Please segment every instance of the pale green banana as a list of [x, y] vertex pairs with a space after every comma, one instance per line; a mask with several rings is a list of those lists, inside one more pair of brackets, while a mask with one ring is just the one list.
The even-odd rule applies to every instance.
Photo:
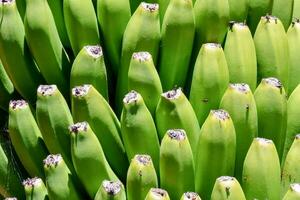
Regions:
[[27, 102], [23, 100], [11, 100], [9, 108], [9, 122], [8, 120], [9, 133], [13, 146], [22, 164], [27, 171], [31, 177], [37, 176], [44, 177], [42, 162], [44, 158], [48, 155], [48, 152], [45, 145], [40, 131], [32, 113]]
[[247, 83], [250, 87], [253, 92], [256, 89], [257, 81], [257, 64], [255, 47], [253, 39], [250, 31], [247, 25], [243, 23], [238, 23], [232, 22], [228, 30], [224, 48], [224, 52], [226, 57], [228, 67], [230, 83]]
[[200, 127], [204, 123], [211, 109], [218, 109], [220, 101], [224, 93], [228, 86], [229, 82], [229, 74], [226, 60], [225, 55], [222, 48], [220, 44], [212, 43], [203, 44], [196, 61], [195, 65], [192, 79], [192, 83], [190, 92], [189, 97], [190, 102], [197, 116]]
[[293, 9], [293, 19], [296, 19], [294, 18], [299, 19], [300, 17], [300, 0], [294, 0]]
[[170, 129], [181, 129], [185, 130], [187, 136], [193, 153], [194, 157], [196, 156], [197, 148], [200, 132], [200, 128], [197, 122], [197, 118], [195, 113], [190, 103], [180, 88], [176, 88], [162, 94], [156, 110], [155, 120], [160, 140], [162, 140], [166, 132]]
[[75, 122], [83, 121], [86, 120], [90, 125], [97, 137], [100, 142], [105, 154], [108, 161], [114, 171], [122, 180], [126, 180], [127, 170], [129, 164], [123, 144], [122, 145], [120, 123], [112, 110], [109, 105], [97, 90], [91, 85], [82, 85], [84, 86], [79, 86], [72, 89], [72, 114]]
[[151, 157], [154, 164], [156, 170], [159, 171], [159, 141], [155, 124], [150, 113], [145, 104], [141, 95], [134, 91], [132, 91], [127, 94], [123, 100], [124, 105], [121, 117], [121, 133], [127, 155], [129, 161], [133, 159], [136, 154], [149, 154]]
[[35, 177], [33, 178], [29, 178], [23, 181], [24, 188], [26, 196], [26, 200], [48, 200], [48, 194], [47, 189], [45, 185], [42, 180], [42, 179]]
[[186, 191], [195, 191], [194, 172], [194, 163], [192, 151], [189, 141], [184, 130], [180, 129], [173, 129], [167, 131], [161, 143], [160, 154], [160, 183], [161, 187], [167, 190], [171, 199], [180, 199], [181, 195]]
[[187, 192], [183, 194], [180, 200], [201, 200], [200, 196], [196, 193], [194, 192]]
[[15, 0], [17, 5], [17, 8], [19, 12], [22, 19], [23, 21], [25, 13], [26, 9], [26, 0]]
[[3, 65], [14, 86], [19, 93], [25, 98], [31, 102], [35, 102], [36, 96], [36, 88], [43, 82], [42, 77], [38, 70], [36, 65], [31, 57], [28, 47], [25, 41], [25, 32], [22, 20], [18, 11], [14, 0], [9, 1], [5, 0], [0, 0], [0, 14], [1, 18], [0, 29], [0, 57]]
[[162, 87], [159, 76], [154, 65], [151, 54], [147, 52], [137, 52], [133, 53], [128, 72], [128, 91], [134, 90], [140, 93], [144, 100], [146, 105], [153, 117], [154, 116], [156, 108], [160, 98], [161, 93], [163, 92]]
[[197, 157], [195, 157], [195, 184], [196, 192], [205, 200], [209, 200], [215, 182], [218, 177], [223, 176], [233, 176], [234, 172], [235, 159], [236, 153], [236, 136], [235, 132], [234, 125], [230, 116], [225, 110], [212, 110], [203, 125], [201, 129], [197, 152]]
[[270, 77], [274, 77], [279, 79], [282, 83], [285, 88], [289, 87], [288, 86], [288, 74], [290, 62], [288, 42], [287, 36], [284, 28], [281, 22], [277, 17], [267, 15], [263, 17], [262, 16], [254, 36], [254, 41], [256, 50], [257, 60], [257, 79], [258, 83], [264, 78]]
[[160, 21], [162, 24], [164, 17], [165, 13], [171, 0], [157, 0], [159, 5], [159, 11], [160, 9], [159, 13], [160, 17]]
[[[141, 3], [145, 2], [146, 1], [140, 0], [129, 0], [130, 2], [131, 12], [134, 13]], [[151, 3], [156, 3], [160, 1], [158, 0], [147, 0], [146, 2]]]
[[125, 190], [123, 184], [119, 181], [112, 181], [104, 180], [101, 185], [94, 199], [95, 200], [126, 200], [126, 195]]
[[7, 74], [5, 70], [3, 65], [2, 64], [1, 59], [0, 62], [0, 106], [3, 110], [7, 111], [9, 106], [9, 101], [16, 96], [16, 92], [14, 88], [14, 86]]
[[246, 156], [244, 164], [243, 173], [243, 180], [242, 184], [243, 190], [247, 199], [272, 200], [280, 200], [280, 177], [281, 173], [280, 168], [280, 164], [276, 149], [274, 143], [270, 140], [262, 138], [255, 138], [252, 143]]
[[246, 198], [242, 189], [238, 181], [233, 177], [225, 176], [224, 176], [217, 178], [217, 179], [214, 186], [211, 197], [211, 200], [246, 200]]
[[72, 158], [73, 164], [77, 174], [85, 189], [89, 193], [90, 198], [94, 198], [102, 181], [106, 179], [118, 181], [118, 177], [114, 173], [110, 167], [105, 157], [102, 147], [95, 134], [90, 127], [87, 122], [81, 122], [73, 125], [69, 126], [71, 137], [71, 148]]
[[170, 200], [170, 198], [167, 191], [163, 189], [157, 188], [151, 188], [148, 193], [145, 199], [146, 200]]
[[258, 136], [264, 138], [271, 139], [274, 143], [276, 147], [280, 161], [282, 158], [284, 145], [286, 136], [287, 124], [287, 101], [286, 94], [284, 88], [279, 80], [275, 78], [263, 78], [260, 84], [257, 88], [254, 93], [254, 97], [256, 102], [257, 109], [258, 129]]
[[98, 27], [97, 17], [94, 9], [92, 0], [87, 0], [83, 2], [76, 0], [63, 0], [63, 11], [65, 22], [67, 32], [74, 55], [75, 57], [83, 47], [87, 45], [96, 45], [100, 43], [100, 36], [99, 32]]
[[289, 189], [285, 195], [282, 200], [299, 200], [300, 198], [300, 184], [298, 183], [293, 183], [295, 184], [291, 184]]
[[233, 21], [242, 22], [246, 21], [248, 13], [248, 5], [250, 0], [228, 0], [230, 15], [230, 20]]
[[92, 46], [84, 46], [78, 54], [75, 59], [73, 63], [70, 78], [70, 88], [72, 88], [84, 84], [91, 84], [108, 102], [108, 83], [106, 67], [104, 62], [104, 58], [101, 46], [97, 45]]
[[146, 51], [151, 54], [153, 59], [154, 65], [156, 65], [158, 56], [160, 37], [159, 7], [158, 4], [149, 4], [143, 2], [134, 13], [130, 19], [125, 29], [122, 44], [122, 51], [121, 56], [120, 67], [118, 75], [116, 93], [116, 112], [118, 116], [121, 114], [122, 106], [122, 100], [124, 96], [128, 91], [128, 72], [131, 59], [134, 52], [142, 51]]
[[230, 115], [234, 124], [236, 135], [236, 149], [237, 155], [236, 153], [235, 168], [235, 177], [241, 182], [244, 159], [251, 144], [254, 138], [257, 137], [258, 131], [258, 125], [257, 112], [255, 100], [253, 95], [248, 85], [246, 84], [230, 84], [223, 97], [220, 104], [220, 108], [226, 110]]
[[135, 155], [133, 159], [132, 159], [128, 170], [126, 183], [127, 193], [127, 199], [130, 200], [136, 200], [145, 199], [146, 196], [149, 190], [152, 188], [158, 187], [158, 180], [156, 172], [150, 156], [148, 155]]
[[272, 15], [273, 15], [279, 18], [283, 24], [286, 30], [288, 29], [292, 21], [293, 12], [294, 0], [273, 0], [272, 7]]
[[186, 82], [193, 45], [195, 30], [195, 26], [193, 9], [193, 5], [191, 0], [181, 1], [183, 0], [171, 0], [168, 7], [163, 21], [162, 22], [162, 32], [160, 49], [159, 72], [162, 84], [164, 90], [169, 90], [175, 87], [184, 87]]

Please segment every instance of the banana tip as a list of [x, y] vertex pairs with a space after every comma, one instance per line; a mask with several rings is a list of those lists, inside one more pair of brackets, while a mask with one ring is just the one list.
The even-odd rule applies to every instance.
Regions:
[[161, 95], [167, 99], [172, 100], [170, 99], [175, 99], [179, 98], [182, 93], [182, 92], [181, 88], [173, 88], [175, 89], [166, 92]]
[[28, 103], [24, 100], [11, 100], [9, 104], [10, 108], [14, 110], [21, 109], [23, 109], [27, 107], [28, 105]]
[[186, 138], [186, 134], [184, 130], [182, 129], [172, 129], [167, 131], [167, 135], [172, 139], [180, 141], [184, 140]]
[[185, 193], [184, 194], [184, 200], [196, 200], [200, 198], [198, 194], [194, 192], [187, 192]]
[[229, 87], [233, 89], [242, 93], [248, 93], [250, 90], [250, 88], [248, 84], [244, 83], [231, 83]]
[[83, 131], [86, 132], [88, 127], [88, 123], [86, 122], [79, 122], [70, 126], [69, 127], [69, 131], [72, 133], [78, 133]]
[[133, 90], [131, 91], [125, 95], [125, 96], [123, 100], [123, 101], [125, 104], [129, 104], [132, 103], [137, 102], [137, 101], [139, 98], [139, 96], [137, 92]]
[[101, 46], [99, 45], [88, 45], [84, 47], [88, 54], [93, 57], [95, 58], [99, 58], [99, 57], [103, 56], [103, 52]]
[[110, 195], [115, 195], [119, 193], [120, 192], [122, 187], [122, 183], [119, 181], [115, 181], [117, 182], [105, 180], [102, 182], [102, 186], [105, 191]]
[[34, 187], [41, 184], [42, 183], [42, 179], [37, 177], [33, 177], [35, 178], [30, 178], [26, 179], [22, 182], [23, 186], [28, 187]]
[[39, 92], [37, 93], [43, 96], [49, 96], [53, 95], [56, 90], [57, 90], [57, 86], [55, 85], [40, 85], [38, 88], [37, 92]]
[[265, 83], [274, 87], [276, 87], [280, 89], [282, 88], [282, 84], [280, 80], [274, 77], [270, 77], [268, 78], [264, 78], [263, 80]]
[[152, 161], [151, 157], [148, 155], [135, 155], [134, 159], [139, 163], [145, 165], [149, 165]]
[[150, 60], [152, 56], [151, 55], [149, 52], [136, 52], [134, 53], [133, 53], [132, 57], [133, 59], [138, 61], [141, 62], [145, 62]]
[[72, 95], [76, 97], [82, 97], [87, 95], [89, 91], [89, 90], [91, 87], [91, 85], [85, 84], [86, 85], [77, 86], [72, 89]]
[[228, 112], [222, 109], [218, 109], [220, 110], [213, 110], [211, 111], [213, 115], [214, 116], [218, 119], [221, 120], [226, 121], [224, 120], [230, 119], [230, 116]]
[[151, 12], [157, 11], [159, 8], [159, 4], [155, 3], [150, 3], [142, 2], [141, 5], [144, 10]]
[[168, 195], [167, 191], [159, 188], [151, 188], [150, 191], [154, 196], [161, 197], [167, 197]]
[[62, 156], [59, 154], [53, 155], [55, 154], [50, 154], [52, 155], [48, 155], [46, 159], [43, 160], [43, 162], [44, 166], [48, 167], [57, 166], [62, 160]]
[[15, 2], [15, 0], [0, 0], [1, 3], [4, 4], [10, 4]]
[[294, 183], [290, 185], [290, 189], [295, 192], [298, 193], [300, 193], [300, 183]]

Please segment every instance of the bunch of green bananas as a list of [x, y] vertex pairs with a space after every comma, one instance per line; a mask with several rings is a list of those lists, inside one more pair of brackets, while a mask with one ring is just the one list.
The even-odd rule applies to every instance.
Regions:
[[150, 0], [145, 2], [131, 0], [0, 0], [0, 105], [1, 109], [0, 154], [0, 193], [5, 199], [50, 200], [213, 200], [300, 200], [300, 56], [300, 0]]

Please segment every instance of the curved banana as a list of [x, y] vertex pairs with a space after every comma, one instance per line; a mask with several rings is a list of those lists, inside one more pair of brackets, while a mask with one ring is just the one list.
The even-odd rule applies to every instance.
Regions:
[[233, 21], [242, 22], [246, 21], [248, 13], [249, 0], [228, 0], [229, 7], [230, 21]]
[[288, 29], [292, 21], [293, 12], [294, 0], [284, 0], [286, 1], [280, 0], [273, 0], [272, 7], [272, 15], [273, 15], [279, 18], [283, 24], [286, 30]]
[[26, 9], [26, 0], [15, 0], [17, 5], [17, 8], [19, 12], [22, 19], [23, 21], [24, 19], [24, 17]]
[[46, 187], [42, 180], [42, 179], [35, 177], [33, 178], [29, 178], [23, 181], [23, 184], [26, 196], [26, 200], [48, 200], [49, 197], [48, 196], [47, 188]]
[[160, 11], [159, 12], [160, 17], [160, 21], [162, 24], [165, 14], [165, 13], [171, 0], [157, 0], [158, 2]]
[[170, 198], [167, 191], [163, 189], [157, 188], [151, 188], [148, 193], [145, 199], [146, 200], [170, 200]]
[[126, 200], [126, 195], [125, 190], [123, 184], [119, 181], [112, 181], [104, 180], [101, 185], [94, 199], [95, 200]]
[[183, 194], [180, 200], [201, 200], [200, 196], [196, 193], [194, 192], [187, 192]]
[[14, 86], [7, 74], [5, 70], [3, 65], [2, 64], [1, 59], [0, 61], [0, 106], [3, 110], [8, 111], [9, 103], [10, 100], [16, 96], [17, 96], [16, 92], [14, 88]]
[[293, 183], [295, 184], [291, 184], [289, 189], [288, 191], [285, 195], [282, 200], [299, 200], [300, 198], [300, 184], [298, 183]]

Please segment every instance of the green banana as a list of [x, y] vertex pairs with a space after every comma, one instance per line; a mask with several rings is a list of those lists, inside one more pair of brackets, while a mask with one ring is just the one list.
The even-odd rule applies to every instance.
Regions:
[[248, 12], [249, 0], [228, 0], [230, 15], [230, 20], [233, 21], [241, 22], [246, 21]]
[[166, 11], [171, 0], [157, 0], [159, 5], [159, 11], [160, 9], [159, 13], [160, 17], [160, 21], [161, 23], [163, 22]]
[[242, 189], [238, 181], [233, 177], [225, 176], [224, 176], [217, 178], [217, 179], [214, 186], [211, 197], [211, 200], [246, 200], [246, 198]]
[[151, 188], [158, 187], [158, 182], [157, 175], [150, 156], [148, 155], [135, 155], [133, 159], [132, 159], [128, 170], [126, 183], [127, 193], [127, 199], [130, 200], [136, 200], [145, 199], [146, 196], [148, 192]]
[[44, 158], [48, 155], [48, 152], [45, 145], [40, 131], [32, 113], [27, 102], [23, 100], [11, 100], [9, 107], [9, 122], [8, 120], [9, 133], [11, 140], [13, 146], [22, 164], [27, 171], [31, 177], [37, 176], [44, 177], [42, 162]]
[[300, 182], [300, 173], [299, 164], [300, 158], [299, 160], [300, 140], [300, 134], [298, 134], [297, 136], [296, 134], [294, 141], [291, 146], [288, 152], [285, 160], [283, 164], [282, 162], [282, 169], [281, 182], [282, 190], [281, 192], [282, 196], [288, 191], [290, 184]]
[[293, 9], [292, 16], [293, 14], [292, 18], [295, 19], [295, 18], [298, 19], [300, 18], [300, 0], [294, 0]]
[[160, 154], [160, 185], [168, 191], [171, 199], [180, 199], [181, 195], [186, 191], [195, 191], [194, 172], [194, 163], [192, 151], [189, 141], [184, 130], [182, 129], [173, 129], [167, 131], [161, 143]]
[[116, 97], [116, 112], [118, 116], [121, 114], [122, 106], [122, 100], [124, 96], [128, 91], [128, 72], [131, 59], [134, 52], [142, 51], [146, 51], [151, 54], [153, 59], [154, 65], [156, 65], [158, 56], [160, 37], [159, 8], [158, 4], [151, 4], [142, 2], [138, 8], [134, 13], [130, 19], [127, 25], [123, 36], [121, 56], [120, 67], [117, 80]]
[[267, 14], [267, 13], [271, 13], [273, 0], [249, 0], [248, 3], [248, 8], [247, 23], [252, 34], [253, 36], [261, 19], [261, 16], [263, 16]]
[[254, 97], [256, 102], [257, 109], [258, 127], [258, 136], [264, 138], [271, 139], [274, 143], [276, 147], [280, 161], [283, 154], [283, 150], [285, 141], [287, 124], [287, 100], [285, 91], [283, 86], [279, 80], [275, 78], [263, 78], [260, 84], [257, 88], [254, 93]]
[[[154, 121], [150, 113], [145, 104], [141, 95], [134, 91], [130, 91], [125, 97], [123, 101], [124, 105], [121, 117], [121, 133], [127, 155], [129, 161], [134, 158], [135, 154], [149, 154], [151, 157], [154, 164], [156, 170], [159, 171], [159, 141]], [[147, 124], [147, 126], [144, 125]]]
[[286, 156], [297, 134], [300, 133], [300, 124], [298, 118], [299, 120], [300, 114], [299, 104], [300, 98], [300, 86], [299, 84], [290, 96], [287, 102], [287, 124], [285, 141], [283, 150], [283, 154], [281, 163], [283, 164], [285, 161]]
[[102, 148], [95, 134], [90, 127], [87, 122], [79, 122], [69, 127], [70, 132], [71, 136], [71, 148], [72, 158], [73, 164], [77, 174], [85, 189], [89, 193], [90, 198], [94, 198], [102, 181], [106, 179], [113, 180], [118, 180], [118, 177], [114, 173], [110, 167], [107, 161]]
[[[144, 2], [141, 0], [129, 0], [130, 2], [131, 12], [134, 13], [141, 3], [144, 3], [145, 1]], [[152, 3], [157, 3], [160, 1], [158, 0], [148, 0], [145, 2]], [[169, 0], [165, 0], [167, 1]]]
[[257, 60], [257, 78], [258, 84], [263, 78], [270, 77], [274, 77], [279, 79], [282, 83], [285, 88], [289, 87], [288, 86], [288, 74], [290, 62], [288, 47], [288, 41], [286, 33], [283, 26], [281, 22], [277, 17], [267, 15], [262, 17], [259, 23], [256, 31], [254, 37], [254, 41], [256, 50]]
[[252, 143], [246, 156], [244, 164], [243, 173], [243, 180], [242, 184], [243, 190], [247, 199], [256, 199], [263, 200], [267, 199], [272, 200], [280, 200], [280, 177], [281, 173], [280, 168], [280, 164], [276, 149], [274, 143], [270, 140], [262, 138], [255, 138]]
[[140, 93], [144, 100], [146, 105], [153, 117], [154, 116], [156, 108], [160, 98], [161, 93], [163, 92], [162, 87], [159, 76], [155, 68], [152, 58], [151, 54], [147, 52], [137, 52], [133, 53], [128, 72], [128, 91], [134, 90]]
[[15, 92], [14, 86], [7, 74], [5, 70], [3, 65], [2, 64], [1, 59], [0, 62], [0, 106], [3, 110], [8, 111], [9, 103], [10, 100], [16, 96], [16, 90]]
[[14, 86], [19, 93], [25, 98], [31, 102], [35, 102], [36, 96], [36, 89], [43, 81], [42, 77], [39, 72], [36, 65], [31, 57], [28, 47], [25, 41], [25, 32], [22, 20], [19, 13], [17, 9], [15, 0], [0, 0], [0, 13], [1, 17], [0, 30], [0, 58], [4, 67]]
[[127, 24], [131, 16], [130, 5], [129, 0], [97, 0], [97, 11], [98, 21], [100, 25], [100, 28], [105, 51], [107, 55], [107, 60], [110, 64], [114, 75], [116, 76], [118, 73], [120, 62], [122, 43], [123, 34], [125, 30]]
[[73, 124], [72, 116], [67, 103], [62, 95], [55, 85], [40, 85], [37, 91], [36, 116], [37, 122], [43, 136], [46, 145], [50, 153], [55, 154], [60, 153], [63, 157], [70, 170], [74, 173], [74, 169], [72, 163], [71, 152], [70, 145], [71, 147], [70, 138], [68, 127]]
[[30, 50], [43, 76], [48, 84], [56, 84], [62, 93], [65, 95], [69, 94], [69, 84], [68, 80], [69, 74], [71, 68], [71, 64], [68, 56], [60, 40], [59, 36], [52, 13], [48, 4], [46, 0], [26, 0], [26, 9], [24, 23], [26, 38]]
[[253, 95], [248, 85], [246, 84], [230, 84], [223, 97], [220, 103], [220, 108], [226, 110], [230, 115], [234, 124], [236, 135], [236, 152], [239, 152], [236, 154], [235, 167], [235, 177], [241, 182], [244, 159], [251, 144], [254, 138], [257, 137], [258, 131], [258, 127], [257, 110], [255, 100]]
[[300, 69], [299, 71], [298, 67], [300, 63], [300, 60], [297, 53], [299, 52], [300, 38], [300, 20], [295, 20], [288, 29], [287, 34], [290, 59], [289, 73], [288, 88], [287, 86], [288, 94], [290, 95], [300, 82], [300, 77], [299, 79], [300, 73]]
[[197, 58], [195, 65], [192, 79], [192, 83], [190, 92], [189, 97], [190, 102], [197, 116], [200, 127], [202, 125], [209, 114], [211, 109], [218, 109], [220, 101], [229, 83], [229, 76], [227, 64], [224, 52], [220, 44], [212, 43], [207, 43], [202, 46]]
[[295, 184], [291, 184], [289, 189], [285, 195], [282, 200], [299, 200], [300, 198], [300, 184], [298, 183], [293, 183]]
[[193, 8], [192, 0], [188, 0], [184, 1], [180, 0], [171, 0], [166, 12], [164, 19], [162, 22], [162, 31], [160, 50], [159, 73], [162, 82], [163, 90], [169, 90], [175, 87], [184, 87], [186, 82], [190, 59], [192, 53], [195, 30], [195, 26]]
[[201, 200], [200, 196], [196, 193], [194, 192], [187, 192], [183, 194], [180, 200]]
[[205, 200], [209, 199], [215, 182], [218, 177], [223, 176], [233, 176], [234, 172], [235, 159], [236, 153], [236, 136], [233, 122], [229, 114], [224, 110], [212, 110], [208, 116], [201, 129], [197, 152], [197, 156], [195, 158], [195, 182], [196, 192]]
[[63, 0], [63, 11], [65, 22], [67, 33], [75, 57], [83, 47], [87, 45], [95, 45], [99, 44], [100, 40], [100, 36], [99, 32], [98, 27], [97, 17], [94, 9], [92, 0], [87, 0], [83, 2], [75, 0]]
[[25, 15], [26, 7], [26, 0], [15, 0], [17, 5], [17, 8], [19, 12], [22, 19], [23, 20]]
[[148, 193], [145, 199], [146, 200], [170, 200], [170, 198], [167, 191], [163, 189], [157, 188], [151, 188]]
[[48, 194], [50, 200], [67, 200], [71, 199], [74, 200], [78, 200], [82, 199], [81, 195], [77, 189], [76, 188], [75, 180], [73, 175], [71, 173], [60, 154], [52, 154], [47, 156], [47, 158], [43, 160], [44, 165], [44, 169], [46, 180], [45, 180], [47, 188]]
[[72, 114], [75, 122], [83, 121], [86, 120], [90, 125], [99, 140], [104, 151], [107, 159], [112, 168], [121, 180], [126, 180], [127, 170], [129, 164], [123, 144], [122, 145], [120, 123], [112, 110], [109, 105], [97, 90], [91, 85], [82, 85], [84, 86], [79, 86], [72, 89]]
[[200, 128], [197, 122], [197, 118], [195, 113], [190, 103], [180, 88], [176, 88], [166, 92], [162, 94], [156, 110], [155, 120], [160, 140], [162, 140], [167, 130], [172, 129], [181, 129], [185, 130], [187, 136], [193, 153], [194, 157], [196, 156], [197, 148], [200, 132]]
[[257, 80], [257, 64], [255, 46], [252, 37], [251, 33], [248, 27], [245, 23], [240, 23], [232, 22], [228, 30], [224, 48], [224, 52], [226, 57], [228, 67], [229, 75], [229, 79], [231, 83], [247, 83], [250, 87], [253, 92], [256, 88]]
[[292, 21], [293, 11], [294, 0], [273, 0], [272, 7], [272, 15], [273, 15], [279, 18], [283, 24], [286, 30], [288, 29]]
[[123, 184], [119, 181], [112, 181], [104, 180], [101, 185], [94, 199], [95, 200], [126, 200], [126, 195], [125, 190]]
[[48, 200], [48, 194], [47, 189], [42, 180], [42, 179], [35, 177], [33, 178], [29, 178], [23, 181], [24, 188], [26, 196], [26, 200]]
[[102, 49], [100, 45], [96, 45], [92, 46], [84, 46], [78, 54], [75, 59], [73, 63], [70, 78], [70, 85], [71, 89], [74, 87], [84, 84], [92, 84], [97, 91], [108, 101], [108, 84], [106, 68], [103, 55]]

